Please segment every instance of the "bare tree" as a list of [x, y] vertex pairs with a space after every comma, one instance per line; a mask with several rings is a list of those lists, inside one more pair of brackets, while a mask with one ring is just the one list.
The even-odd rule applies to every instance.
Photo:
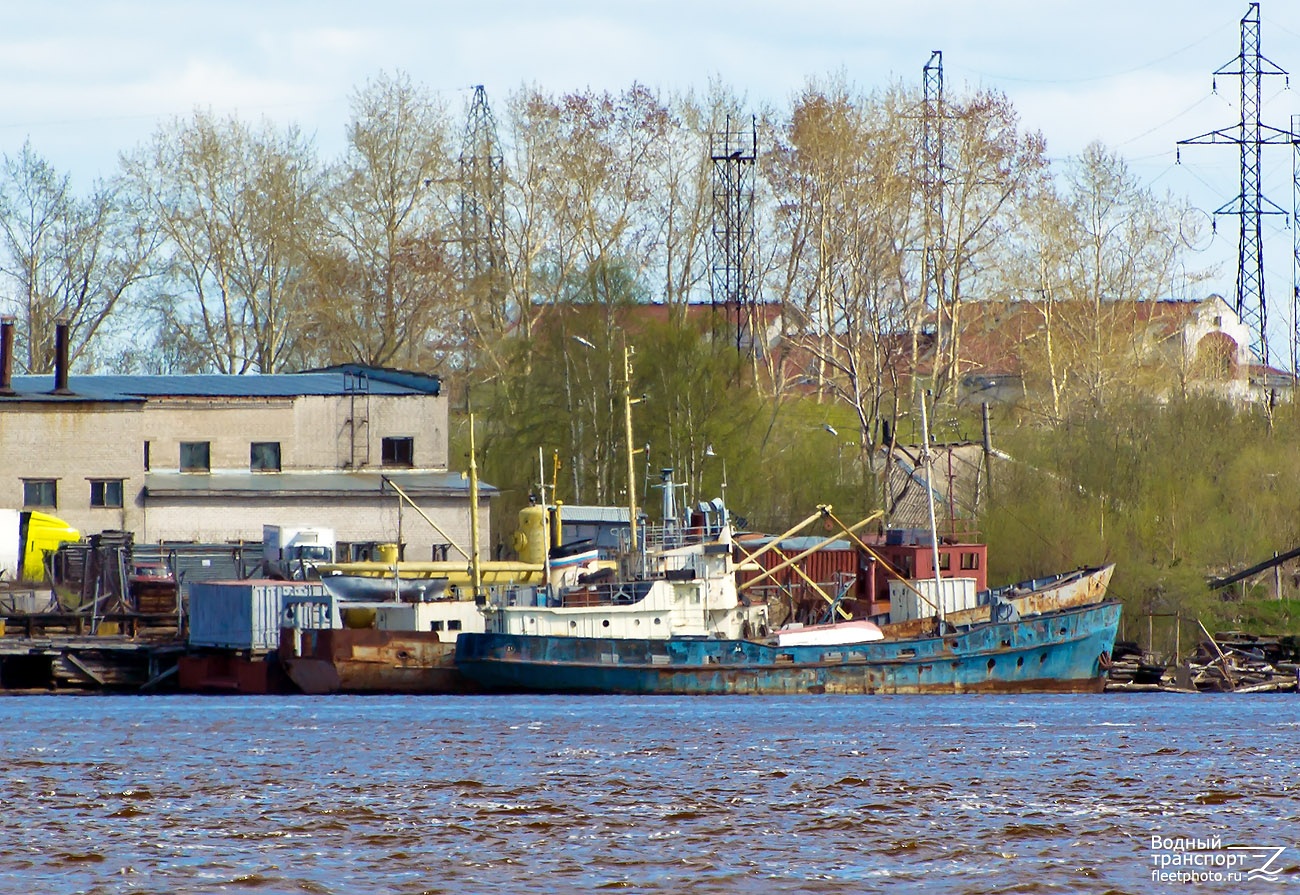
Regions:
[[933, 378], [935, 394], [955, 403], [959, 400], [962, 375], [962, 308], [968, 296], [988, 295], [986, 269], [992, 266], [1017, 222], [1016, 208], [1047, 169], [1044, 141], [1040, 133], [1021, 134], [1017, 112], [1005, 96], [988, 90], [964, 97], [945, 105], [946, 153], [943, 176], [945, 199], [940, 252], [932, 253], [935, 262], [929, 272], [934, 279], [936, 339]]
[[450, 208], [455, 189], [449, 118], [443, 105], [403, 73], [377, 76], [354, 94], [345, 159], [331, 171], [327, 199], [328, 233], [315, 252], [312, 307], [313, 329], [319, 359], [440, 369], [462, 363], [465, 348], [462, 324], [465, 312], [446, 245], [454, 238]]
[[534, 90], [511, 104], [509, 117], [517, 161], [511, 195], [515, 208], [513, 241], [519, 268], [514, 279], [517, 289], [528, 288], [529, 301], [522, 302], [534, 319], [521, 321], [521, 330], [528, 334], [535, 320], [534, 297], [555, 301], [580, 278], [586, 278], [586, 296], [600, 304], [618, 297], [619, 279], [627, 275], [643, 282], [652, 272], [651, 262], [662, 239], [662, 224], [654, 214], [656, 172], [664, 170], [673, 120], [667, 107], [646, 87], [635, 85], [621, 94], [577, 93], [554, 100]]
[[69, 177], [59, 174], [26, 143], [16, 157], [5, 156], [0, 174], [0, 271], [14, 288], [11, 303], [23, 322], [18, 331], [19, 354], [30, 372], [46, 372], [54, 365], [54, 321], [63, 320], [69, 324], [71, 360], [93, 368], [98, 361], [109, 361], [116, 348], [105, 340], [127, 295], [147, 276], [146, 265], [159, 240], [125, 204], [126, 196], [116, 185], [98, 183], [90, 197], [82, 201], [72, 194]]
[[1095, 142], [1070, 164], [1066, 173], [1066, 202], [1071, 214], [1066, 244], [1073, 248], [1066, 260], [1066, 276], [1061, 285], [1069, 313], [1061, 317], [1062, 333], [1076, 357], [1078, 382], [1088, 402], [1098, 407], [1119, 389], [1139, 387], [1144, 374], [1151, 371], [1153, 333], [1142, 320], [1160, 298], [1167, 298], [1171, 285], [1184, 268], [1182, 261], [1185, 244], [1179, 231], [1184, 207], [1167, 198], [1162, 200], [1135, 179], [1120, 156]]
[[318, 170], [310, 144], [294, 127], [278, 132], [268, 125], [257, 131], [233, 117], [221, 121], [199, 111], [190, 121], [177, 121], [160, 129], [148, 146], [123, 159], [127, 177], [150, 221], [165, 238], [165, 282], [154, 298], [166, 339], [179, 341], [192, 369], [213, 369], [224, 373], [277, 372], [296, 359], [304, 320], [304, 263], [317, 223]]
[[779, 145], [768, 175], [776, 192], [786, 253], [782, 271], [787, 314], [799, 323], [798, 343], [808, 355], [819, 390], [843, 401], [857, 417], [861, 455], [869, 456], [884, 428], [879, 421], [894, 422], [907, 405], [899, 401], [900, 375], [905, 376], [918, 294], [916, 277], [907, 253], [918, 227], [909, 164], [912, 149], [905, 131], [896, 126], [891, 97], [857, 97], [842, 81], [825, 88], [810, 86], [796, 103], [785, 139]]

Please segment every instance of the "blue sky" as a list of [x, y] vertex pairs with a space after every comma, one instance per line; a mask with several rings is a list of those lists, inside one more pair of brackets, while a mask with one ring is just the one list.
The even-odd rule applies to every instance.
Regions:
[[[113, 169], [118, 154], [145, 140], [160, 123], [198, 108], [299, 123], [327, 158], [341, 149], [350, 91], [381, 70], [402, 70], [461, 108], [473, 84], [485, 84], [491, 100], [530, 83], [549, 89], [620, 89], [635, 81], [666, 90], [701, 88], [717, 77], [758, 103], [782, 104], [811, 77], [839, 71], [867, 89], [901, 77], [918, 83], [931, 50], [942, 49], [948, 90], [979, 86], [1002, 90], [1013, 100], [1026, 126], [1044, 131], [1052, 157], [1067, 158], [1096, 138], [1124, 154], [1141, 179], [1211, 210], [1237, 195], [1238, 157], [1233, 147], [1185, 148], [1182, 165], [1175, 165], [1175, 142], [1237, 121], [1237, 79], [1220, 77], [1213, 93], [1210, 73], [1236, 57], [1247, 2], [1236, 0], [857, 0], [664, 0], [660, 2], [507, 0], [468, 2], [237, 0], [214, 2], [133, 0], [54, 0], [39, 4], [10, 3], [0, 21], [0, 152], [14, 154], [29, 137], [36, 151], [73, 176], [79, 189]], [[1300, 77], [1300, 2], [1261, 0], [1263, 54]], [[1291, 233], [1279, 217], [1266, 222], [1270, 296], [1291, 291]], [[1265, 193], [1284, 208], [1291, 208], [1291, 151], [1280, 146], [1264, 151]], [[1300, 100], [1278, 77], [1265, 81], [1264, 120], [1285, 129]], [[1225, 217], [1203, 257], [1235, 260], [1237, 220]], [[1215, 289], [1232, 294], [1233, 270], [1227, 269]]]

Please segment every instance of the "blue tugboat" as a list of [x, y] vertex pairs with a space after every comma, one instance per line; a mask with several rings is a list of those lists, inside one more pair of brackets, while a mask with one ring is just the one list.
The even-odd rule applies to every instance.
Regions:
[[694, 526], [672, 524], [642, 529], [638, 550], [625, 553], [618, 574], [575, 575], [540, 586], [520, 586], [499, 592], [485, 611], [485, 633], [463, 633], [457, 641], [455, 662], [462, 675], [481, 687], [519, 691], [654, 694], [920, 693], [1101, 691], [1120, 619], [1120, 604], [1104, 599], [1113, 566], [1090, 568], [978, 592], [960, 589], [961, 579], [895, 581], [897, 619], [857, 620], [771, 631], [765, 602], [748, 600], [737, 586], [736, 570], [755, 559], [733, 543], [725, 509], [715, 502], [716, 515]]
[[1115, 639], [1121, 610], [1118, 602], [1104, 601], [1097, 604], [1064, 609], [1014, 621], [969, 625], [945, 635], [855, 643], [782, 646], [778, 643], [749, 640], [721, 640], [695, 636], [664, 639], [616, 639], [488, 633], [461, 635], [455, 663], [462, 674], [484, 687], [551, 692], [650, 694], [783, 694], [798, 693], [909, 694], [983, 692], [1100, 692], [1104, 686], [1106, 664]]

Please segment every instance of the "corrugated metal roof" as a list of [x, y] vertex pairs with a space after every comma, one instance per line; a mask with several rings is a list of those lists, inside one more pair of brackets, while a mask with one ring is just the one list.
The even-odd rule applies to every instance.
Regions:
[[[202, 473], [156, 472], [145, 475], [145, 495], [156, 497], [232, 497], [244, 495], [261, 496], [276, 494], [355, 496], [370, 493], [385, 493], [396, 496], [395, 492], [382, 484], [385, 477], [413, 496], [466, 496], [469, 490], [469, 482], [459, 471], [421, 472], [333, 471], [254, 473], [241, 471]], [[498, 489], [480, 481], [479, 488], [483, 498], [494, 497]]]
[[109, 401], [136, 401], [152, 397], [293, 397], [309, 395], [339, 396], [356, 393], [383, 395], [439, 395], [442, 381], [437, 377], [413, 372], [357, 365], [344, 365], [336, 367], [299, 373], [229, 375], [217, 374], [167, 375], [70, 375], [68, 384], [72, 395], [52, 395], [54, 377], [50, 375], [13, 376], [13, 385], [16, 395], [2, 400]]
[[563, 504], [561, 510], [561, 518], [564, 523], [606, 523], [627, 525], [629, 517], [629, 508], [604, 506]]

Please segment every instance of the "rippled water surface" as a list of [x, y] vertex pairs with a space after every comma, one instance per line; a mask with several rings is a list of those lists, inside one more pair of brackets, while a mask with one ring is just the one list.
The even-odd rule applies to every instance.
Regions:
[[[0, 740], [5, 758], [1, 785], [0, 892], [46, 893], [175, 892], [411, 893], [628, 891], [661, 893], [1278, 891], [1300, 882], [1300, 785], [1297, 781], [1300, 702], [1294, 697], [1141, 696], [840, 698], [398, 697], [347, 698], [23, 697], [0, 699]], [[1217, 837], [1230, 844], [1287, 846], [1282, 881], [1203, 887], [1154, 884], [1152, 837]]]

